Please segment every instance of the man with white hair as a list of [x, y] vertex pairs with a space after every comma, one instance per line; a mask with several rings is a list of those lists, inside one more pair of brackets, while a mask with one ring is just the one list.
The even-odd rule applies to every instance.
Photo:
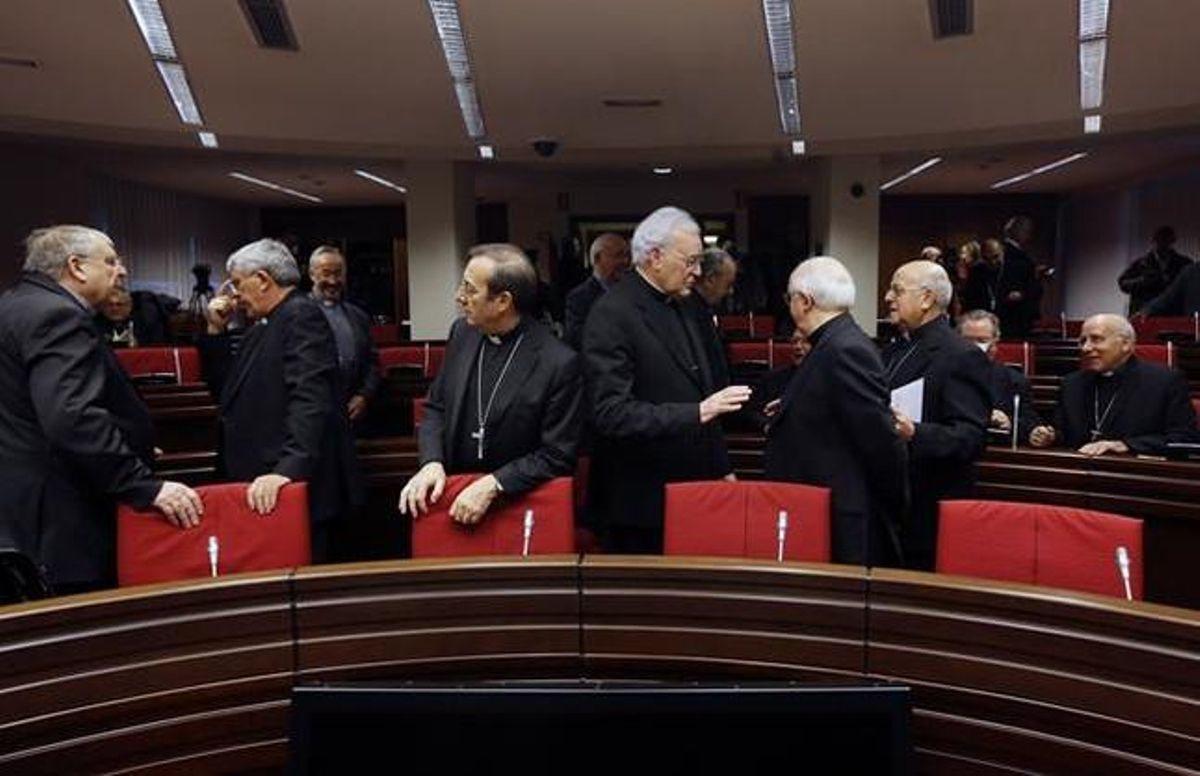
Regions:
[[183, 484], [156, 479], [150, 467], [154, 456], [154, 430], [147, 409], [94, 326], [94, 312], [124, 283], [125, 269], [108, 235], [88, 227], [65, 225], [36, 230], [27, 237], [24, 273], [19, 283], [0, 298], [0, 456], [6, 463], [0, 483], [0, 544], [18, 548], [43, 567], [58, 592], [78, 592], [115, 583], [115, 501], [143, 509], [153, 506], [180, 529], [197, 525], [204, 508], [196, 492]]
[[832, 489], [832, 560], [839, 563], [894, 565], [899, 561], [899, 522], [907, 502], [906, 448], [894, 427], [884, 369], [875, 347], [848, 313], [855, 301], [855, 286], [847, 269], [834, 257], [816, 257], [800, 263], [791, 274], [788, 286], [789, 309], [798, 331], [803, 332], [811, 346], [783, 394], [768, 430], [764, 471], [768, 480], [795, 481]]
[[679, 303], [689, 294], [698, 276], [702, 250], [700, 228], [691, 216], [676, 207], [663, 207], [649, 215], [636, 228], [631, 246], [636, 271], [597, 301], [584, 328], [583, 351], [595, 432], [590, 506], [600, 523], [609, 551], [640, 553], [662, 552], [663, 485], [668, 482], [732, 477], [732, 469], [718, 417], [739, 410], [751, 393], [745, 385], [718, 388], [712, 365], [708, 361], [703, 337], [710, 336]]
[[630, 258], [629, 246], [626, 240], [618, 234], [607, 232], [597, 236], [592, 242], [588, 253], [593, 271], [591, 276], [568, 293], [565, 302], [564, 341], [577, 351], [581, 348], [584, 324], [593, 304], [624, 275], [629, 266]]
[[1053, 425], [1035, 427], [1030, 433], [1030, 443], [1036, 447], [1048, 447], [1057, 443], [1091, 456], [1113, 453], [1163, 454], [1171, 442], [1198, 442], [1195, 411], [1190, 401], [1186, 376], [1180, 371], [1142, 361], [1135, 356], [1135, 331], [1126, 319], [1116, 314], [1098, 314], [1087, 319], [1080, 330], [1081, 369], [1064, 378]]
[[905, 335], [884, 351], [883, 359], [890, 390], [906, 387], [914, 394], [921, 380], [920, 418], [895, 410], [897, 432], [908, 443], [911, 508], [908, 522], [901, 533], [906, 566], [927, 570], [934, 566], [938, 503], [941, 499], [968, 497], [974, 481], [973, 463], [983, 452], [991, 409], [988, 360], [981, 350], [955, 334], [946, 316], [953, 289], [944, 268], [932, 262], [917, 259], [896, 269], [885, 297], [890, 319]]
[[[207, 305], [208, 337], [200, 341], [210, 387], [220, 403], [221, 444], [219, 462], [222, 475], [236, 481], [250, 481], [246, 500], [254, 510], [265, 516], [275, 509], [280, 489], [291, 481], [307, 481], [314, 562], [326, 560], [329, 527], [360, 500], [360, 487], [332, 329], [314, 299], [296, 291], [301, 274], [291, 252], [279, 241], [264, 239], [242, 247], [230, 256], [226, 265], [233, 296], [218, 295]], [[236, 358], [231, 359], [221, 337], [237, 305], [254, 321], [242, 338]]]

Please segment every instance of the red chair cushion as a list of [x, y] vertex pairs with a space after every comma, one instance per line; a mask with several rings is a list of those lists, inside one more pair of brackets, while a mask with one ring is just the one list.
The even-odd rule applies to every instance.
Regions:
[[1172, 366], [1172, 349], [1169, 344], [1142, 344], [1140, 343], [1135, 346], [1135, 353], [1139, 359], [1152, 363], [1168, 366]]
[[282, 488], [275, 511], [263, 517], [251, 510], [246, 502], [246, 483], [228, 483], [197, 487], [205, 510], [199, 525], [188, 530], [173, 527], [158, 511], [139, 511], [123, 505], [118, 508], [118, 579], [121, 586], [145, 584], [211, 576], [207, 541], [214, 536], [218, 539], [218, 574], [301, 566], [311, 564], [311, 555], [306, 483], [291, 483]]
[[132, 377], [152, 375], [173, 375], [176, 383], [195, 383], [201, 380], [199, 352], [194, 347], [147, 347], [139, 348], [116, 349], [114, 353], [124, 369]]
[[1038, 506], [1038, 536], [1037, 584], [1121, 597], [1125, 597], [1124, 587], [1116, 559], [1117, 546], [1125, 546], [1130, 559], [1130, 581], [1133, 598], [1139, 600], [1143, 597], [1143, 524], [1141, 520], [1093, 511], [1052, 506]]
[[1024, 504], [988, 501], [948, 500], [940, 503], [936, 560], [936, 570], [942, 573], [1035, 584], [1037, 579], [1037, 522], [1035, 514]]
[[769, 342], [761, 341], [752, 342], [745, 341], [741, 342], [731, 342], [726, 346], [730, 364], [734, 365], [748, 363], [761, 363], [770, 366], [771, 360], [771, 347]]
[[999, 363], [1014, 366], [1021, 369], [1027, 376], [1032, 374], [1036, 356], [1036, 350], [1034, 344], [1027, 342], [1002, 342], [997, 342], [993, 357]]
[[574, 552], [573, 490], [571, 477], [556, 478], [522, 495], [510, 498], [502, 496], [494, 502], [479, 524], [472, 527], [464, 527], [452, 521], [447, 510], [460, 492], [482, 475], [476, 474], [462, 474], [448, 477], [445, 491], [430, 513], [412, 520], [412, 554], [414, 558], [508, 555], [522, 555], [524, 516], [527, 509], [533, 509], [535, 523], [530, 544], [530, 554], [564, 554]]
[[828, 563], [830, 556], [830, 494], [829, 489], [791, 483], [706, 481], [667, 484], [664, 523], [664, 553], [670, 555], [700, 555], [776, 559], [778, 551], [778, 518], [780, 510], [788, 511], [788, 524], [784, 544], [784, 559]]
[[379, 363], [381, 370], [385, 371], [391, 367], [403, 365], [420, 367], [425, 377], [432, 378], [436, 376], [445, 358], [445, 345], [425, 342], [379, 348]]

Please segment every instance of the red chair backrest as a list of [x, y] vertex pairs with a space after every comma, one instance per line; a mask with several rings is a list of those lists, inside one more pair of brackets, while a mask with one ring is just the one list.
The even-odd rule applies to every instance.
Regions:
[[826, 488], [791, 483], [706, 481], [667, 484], [666, 488], [664, 522], [664, 553], [668, 555], [700, 555], [776, 559], [778, 551], [778, 516], [782, 509], [789, 515], [784, 545], [784, 559], [827, 563], [830, 558], [830, 491]]
[[445, 352], [445, 345], [428, 343], [421, 343], [383, 347], [378, 350], [380, 370], [385, 371], [389, 368], [402, 365], [420, 367], [425, 377], [432, 378], [436, 376], [444, 360]]
[[1139, 340], [1150, 342], [1156, 341], [1161, 333], [1167, 332], [1190, 335], [1195, 339], [1197, 335], [1196, 331], [1197, 321], [1191, 317], [1151, 317], [1132, 321]]
[[770, 367], [772, 358], [770, 343], [765, 341], [742, 341], [727, 343], [727, 352], [730, 365], [736, 365], [748, 363], [761, 363]]
[[472, 527], [463, 527], [449, 517], [449, 507], [460, 492], [482, 475], [475, 474], [448, 476], [445, 491], [429, 514], [413, 519], [411, 540], [412, 556], [416, 558], [503, 555], [522, 555], [524, 540], [524, 517], [527, 509], [533, 510], [534, 525], [530, 543], [530, 554], [566, 554], [575, 551], [572, 477], [556, 478], [520, 496], [509, 498], [502, 496], [496, 500], [480, 522]]
[[1139, 600], [1143, 594], [1143, 521], [1090, 510], [1026, 503], [964, 500], [941, 502], [936, 567], [938, 572], [1043, 585], [1124, 597], [1124, 588], [1116, 558], [1117, 547], [1124, 546], [1129, 554], [1132, 597]]
[[123, 505], [118, 508], [117, 527], [118, 580], [121, 586], [145, 584], [211, 576], [209, 538], [217, 538], [217, 567], [220, 574], [294, 567], [312, 563], [306, 483], [290, 483], [281, 490], [276, 508], [270, 515], [261, 516], [251, 510], [246, 502], [247, 483], [226, 483], [196, 487], [203, 501], [205, 510], [199, 525], [188, 530], [173, 527], [158, 511], [139, 511]]
[[201, 375], [199, 352], [193, 347], [145, 347], [137, 348], [116, 349], [114, 353], [127, 374], [132, 377], [157, 376], [173, 376], [176, 383], [200, 383]]
[[733, 334], [745, 336], [752, 338], [765, 339], [773, 336], [775, 323], [773, 315], [756, 315], [751, 313], [740, 315], [724, 315], [718, 316], [718, 326], [721, 331], [727, 334]]
[[1152, 363], [1158, 364], [1170, 367], [1174, 367], [1174, 348], [1173, 343], [1159, 344], [1144, 344], [1140, 343], [1135, 346], [1135, 353], [1139, 359]]
[[1035, 346], [1028, 342], [997, 342], [993, 357], [996, 362], [1017, 367], [1021, 369], [1027, 375], [1033, 374], [1033, 366], [1035, 362], [1036, 354]]
[[399, 342], [400, 337], [398, 324], [375, 324], [370, 327], [370, 336], [376, 345], [393, 345]]

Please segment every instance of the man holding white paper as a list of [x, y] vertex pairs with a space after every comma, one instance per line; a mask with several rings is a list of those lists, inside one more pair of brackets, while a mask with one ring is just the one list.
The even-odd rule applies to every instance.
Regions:
[[991, 404], [988, 383], [989, 362], [981, 350], [957, 336], [946, 316], [953, 289], [944, 268], [933, 262], [920, 260], [907, 263], [896, 270], [885, 298], [891, 320], [905, 335], [885, 349], [883, 357], [898, 435], [908, 443], [911, 506], [909, 520], [901, 534], [906, 566], [926, 570], [934, 568], [938, 501], [969, 496], [974, 478], [972, 463], [983, 453]]

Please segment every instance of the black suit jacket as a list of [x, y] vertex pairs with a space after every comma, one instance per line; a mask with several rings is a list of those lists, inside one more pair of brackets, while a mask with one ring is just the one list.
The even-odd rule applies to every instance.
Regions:
[[333, 334], [325, 316], [311, 298], [293, 290], [264, 318], [251, 325], [242, 337], [236, 358], [230, 359], [226, 337], [202, 337], [200, 347], [210, 387], [220, 402], [221, 445], [219, 458], [223, 475], [235, 481], [251, 481], [262, 474], [277, 473], [309, 484], [310, 515], [314, 524], [336, 518], [361, 501], [362, 490], [346, 411]]
[[[1003, 336], [1010, 338], [1022, 338], [1028, 335], [1039, 314], [1042, 292], [1041, 284], [1037, 276], [1035, 263], [1028, 253], [1016, 243], [1006, 239], [1004, 246], [1004, 261], [999, 275], [995, 312], [1000, 319]], [[1019, 301], [1008, 301], [1008, 295], [1013, 292], [1019, 292], [1022, 297]]]
[[[1015, 404], [1014, 397], [1020, 396], [1020, 415], [1017, 421], [1018, 440], [1027, 441], [1031, 430], [1042, 422], [1034, 408], [1030, 383], [1020, 370], [1002, 363], [991, 362], [989, 372], [989, 388], [991, 396], [991, 407], [1002, 411], [1012, 419]], [[1007, 435], [989, 432], [992, 441], [997, 442], [1008, 439]]]
[[796, 370], [782, 398], [780, 410], [769, 426], [764, 469], [768, 480], [795, 481], [832, 489], [832, 527], [833, 561], [841, 563], [882, 563], [898, 561], [898, 523], [907, 503], [907, 448], [893, 430], [889, 391], [878, 351], [849, 315], [843, 314], [826, 323], [812, 334], [813, 349]]
[[0, 455], [5, 473], [0, 478], [0, 543], [10, 543], [44, 565], [53, 583], [108, 583], [114, 579], [115, 505], [116, 499], [144, 509], [152, 503], [162, 483], [150, 472], [154, 441], [151, 419], [137, 392], [99, 336], [92, 322], [92, 313], [54, 280], [39, 273], [28, 273], [0, 299]]
[[[699, 403], [715, 390], [711, 376], [690, 358], [688, 347], [669, 333], [678, 330], [670, 317], [677, 315], [636, 271], [629, 274], [595, 304], [585, 328], [583, 351], [595, 433], [589, 501], [599, 519], [610, 524], [655, 528], [662, 525], [663, 487], [667, 482], [721, 478], [732, 471], [720, 423], [700, 424]], [[703, 358], [703, 332], [696, 329], [694, 317], [684, 314], [677, 316], [689, 328]]]
[[714, 311], [698, 293], [694, 292], [680, 302], [684, 310], [690, 313], [695, 321], [696, 331], [703, 333], [702, 342], [713, 379], [713, 383], [716, 389], [724, 388], [732, 383], [726, 354], [725, 343], [714, 320]]
[[357, 370], [347, 389], [347, 397], [361, 395], [369, 401], [373, 399], [382, 380], [379, 371], [378, 350], [370, 334], [371, 322], [368, 312], [354, 303], [346, 302], [344, 308], [354, 330]]
[[593, 305], [606, 291], [604, 286], [593, 274], [574, 288], [567, 294], [565, 302], [564, 341], [574, 349], [578, 351], [582, 347], [583, 329], [590, 310]]
[[1141, 311], [1148, 315], [1191, 315], [1200, 311], [1200, 263], [1193, 263], [1182, 271], [1165, 291], [1145, 304]]
[[[1120, 386], [1103, 425], [1101, 438], [1124, 441], [1133, 453], [1162, 454], [1170, 442], [1200, 442], [1196, 427], [1196, 416], [1190, 400], [1186, 376], [1180, 371], [1130, 358], [1121, 370]], [[1092, 441], [1090, 432], [1094, 424], [1097, 372], [1080, 370], [1064, 377], [1054, 423], [1058, 442], [1074, 449]]]
[[[499, 383], [484, 435], [493, 458], [506, 462], [493, 472], [505, 493], [520, 494], [552, 478], [573, 473], [583, 418], [582, 373], [578, 355], [556, 339], [542, 323], [528, 318], [522, 323], [525, 338], [515, 352], [506, 379]], [[454, 441], [464, 429], [474, 428], [472, 409], [465, 406], [465, 399], [482, 340], [480, 331], [459, 318], [452, 328], [444, 364], [431, 386], [419, 432], [420, 464], [438, 460], [449, 473], [471, 472], [473, 462], [453, 460]]]
[[979, 348], [960, 337], [949, 325], [946, 317], [940, 317], [912, 332], [910, 340], [893, 343], [883, 354], [890, 389], [894, 389], [920, 378], [925, 380], [921, 423], [916, 424], [916, 433], [909, 443], [910, 520], [905, 532], [906, 564], [921, 568], [932, 567], [938, 503], [940, 499], [968, 497], [974, 481], [973, 464], [984, 449], [991, 402], [989, 386], [989, 361]]
[[[1173, 282], [1193, 261], [1171, 249], [1161, 256], [1154, 250], [1132, 262], [1118, 278], [1118, 285], [1121, 290], [1130, 295], [1130, 315], [1139, 312], [1152, 300], [1169, 288]], [[1164, 314], [1162, 310], [1155, 314]]]

